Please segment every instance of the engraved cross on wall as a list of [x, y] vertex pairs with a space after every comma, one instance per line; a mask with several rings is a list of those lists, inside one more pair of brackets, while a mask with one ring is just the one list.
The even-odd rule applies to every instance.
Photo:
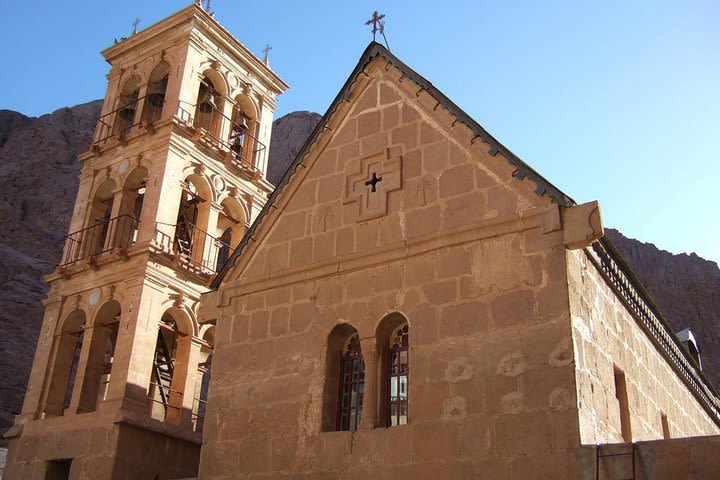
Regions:
[[401, 188], [401, 179], [402, 161], [399, 147], [391, 147], [374, 154], [358, 159], [358, 170], [348, 175], [346, 179], [344, 203], [356, 202], [358, 206], [358, 220], [361, 221], [379, 217], [387, 214], [387, 199], [390, 192]]
[[371, 192], [376, 192], [376, 187], [378, 183], [382, 181], [382, 177], [377, 177], [377, 174], [373, 171], [371, 179], [366, 181], [364, 185], [372, 187], [371, 188]]

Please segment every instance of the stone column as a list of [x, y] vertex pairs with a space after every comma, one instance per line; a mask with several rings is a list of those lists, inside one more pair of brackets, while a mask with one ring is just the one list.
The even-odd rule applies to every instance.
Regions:
[[61, 315], [62, 297], [58, 295], [54, 295], [43, 302], [45, 307], [45, 312], [41, 329], [38, 338], [37, 346], [23, 404], [21, 415], [16, 419], [16, 423], [24, 423], [40, 415], [44, 410], [49, 382], [43, 381], [52, 367], [52, 354], [55, 342], [55, 334], [62, 319]]
[[378, 353], [376, 341], [374, 337], [361, 339], [361, 349], [365, 365], [365, 380], [362, 417], [360, 425], [360, 430], [371, 430], [377, 425], [378, 413]]

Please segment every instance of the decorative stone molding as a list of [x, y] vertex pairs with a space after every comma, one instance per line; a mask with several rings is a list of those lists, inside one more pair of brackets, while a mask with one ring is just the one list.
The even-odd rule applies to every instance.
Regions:
[[346, 179], [343, 203], [357, 202], [359, 211], [358, 220], [363, 221], [387, 215], [387, 199], [389, 192], [400, 189], [401, 185], [402, 158], [400, 154], [400, 147], [388, 147], [383, 151], [360, 159], [358, 171], [349, 175]]
[[578, 249], [588, 247], [594, 242], [602, 238], [604, 234], [599, 205], [597, 201], [593, 201], [581, 205], [577, 205], [563, 209], [563, 226], [564, 242], [567, 248], [572, 249]]

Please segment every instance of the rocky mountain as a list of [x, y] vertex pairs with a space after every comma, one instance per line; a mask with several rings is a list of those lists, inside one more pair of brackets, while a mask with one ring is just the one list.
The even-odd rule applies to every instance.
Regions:
[[[58, 262], [75, 198], [80, 164], [75, 157], [88, 148], [101, 103], [97, 101], [65, 109], [37, 118], [30, 118], [12, 111], [0, 110], [0, 260], [0, 416], [0, 435], [12, 424], [14, 414], [20, 410], [43, 314], [42, 300], [48, 290], [41, 276], [51, 271]], [[720, 338], [717, 331], [720, 320], [720, 271], [716, 264], [693, 255], [673, 255], [654, 246], [624, 237], [618, 231], [608, 230], [608, 234], [622, 251], [676, 330], [690, 326], [699, 340], [706, 372], [716, 385], [720, 382]], [[269, 181], [277, 185], [292, 160], [321, 118], [318, 114], [304, 111], [291, 113], [274, 121], [268, 172]]]
[[102, 102], [96, 101], [70, 108], [65, 108], [38, 118], [30, 118], [15, 112], [4, 110], [0, 111], [0, 226], [0, 332], [0, 434], [12, 424], [14, 414], [20, 410], [43, 314], [42, 300], [48, 289], [41, 275], [51, 272], [59, 260], [60, 251], [76, 195], [80, 165], [75, 156], [88, 148]]
[[296, 111], [288, 114], [274, 121], [273, 126], [270, 147], [270, 156], [268, 166], [267, 178], [274, 186], [278, 184], [292, 161], [303, 146], [322, 116], [314, 112], [302, 111]]

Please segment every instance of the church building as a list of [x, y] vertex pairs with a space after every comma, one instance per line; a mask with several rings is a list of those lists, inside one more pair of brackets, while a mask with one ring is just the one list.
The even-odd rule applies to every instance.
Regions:
[[112, 66], [105, 103], [91, 150], [84, 154], [79, 193], [61, 265], [48, 278], [51, 289], [23, 410], [10, 433], [7, 479], [406, 479], [563, 479], [720, 478], [720, 397], [705, 376], [691, 340], [682, 343], [604, 231], [598, 202], [578, 204], [501, 144], [427, 80], [379, 43], [370, 42], [329, 108], [276, 187], [266, 182], [267, 149], [276, 99], [288, 86], [198, 5], [193, 5], [102, 52]]

